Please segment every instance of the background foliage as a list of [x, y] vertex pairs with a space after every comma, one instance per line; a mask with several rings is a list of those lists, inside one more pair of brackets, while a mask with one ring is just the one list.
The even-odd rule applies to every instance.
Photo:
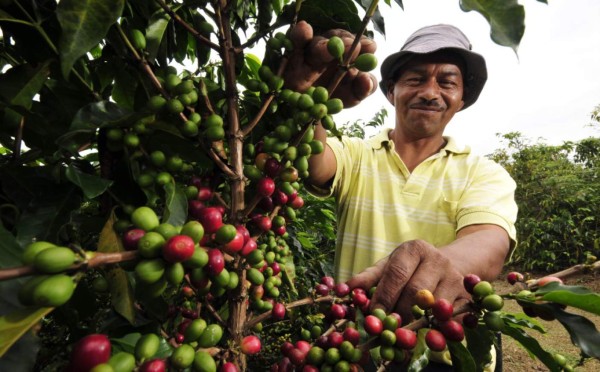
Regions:
[[[144, 170], [138, 164], [151, 150], [161, 150], [178, 157], [192, 168], [175, 175], [178, 181], [189, 180], [190, 174], [203, 175], [215, 171], [202, 135], [193, 142], [182, 132], [178, 115], [156, 117], [146, 109], [150, 98], [159, 93], [153, 78], [164, 78], [171, 64], [186, 64], [190, 69], [179, 74], [194, 81], [205, 98], [196, 109], [207, 112], [206, 102], [212, 102], [217, 113], [227, 116], [227, 79], [232, 72], [241, 87], [257, 76], [260, 58], [249, 53], [237, 53], [234, 71], [224, 72], [222, 57], [230, 50], [211, 43], [229, 43], [240, 50], [265, 42], [276, 30], [293, 22], [298, 1], [233, 1], [228, 25], [217, 32], [206, 26], [206, 0], [167, 1], [171, 14], [165, 10], [161, 1], [133, 0], [4, 0], [0, 2], [0, 222], [0, 268], [19, 266], [22, 249], [33, 240], [45, 240], [87, 251], [111, 250], [118, 244], [102, 239], [104, 226], [132, 206], [150, 205], [162, 211], [163, 220], [179, 224], [187, 218], [182, 189], [165, 185], [149, 192], [137, 183]], [[511, 135], [509, 148], [494, 155], [518, 179], [522, 224], [520, 228], [521, 244], [514, 258], [530, 267], [557, 267], [579, 261], [586, 251], [598, 252], [595, 217], [597, 142], [592, 141], [558, 147], [523, 145], [518, 135]], [[91, 288], [94, 278], [102, 274], [118, 275], [119, 292], [129, 293], [131, 277], [122, 271], [89, 270], [70, 302], [56, 310], [24, 309], [15, 298], [21, 279], [0, 282], [0, 314], [19, 314], [18, 326], [0, 344], [5, 349], [7, 340], [19, 338], [26, 327], [40, 323], [42, 348], [35, 361], [31, 356], [39, 350], [40, 340], [30, 331], [0, 360], [0, 370], [31, 369], [36, 362], [38, 369], [56, 370], [63, 364], [72, 342], [87, 333], [110, 331], [124, 350], [132, 344], [126, 335], [133, 330], [143, 332], [154, 327], [149, 318], [136, 318], [131, 297], [124, 296], [111, 304], [108, 296], [96, 296]], [[286, 300], [306, 295], [320, 276], [331, 273], [335, 228], [333, 199], [313, 199], [305, 194], [306, 205], [290, 232], [296, 267], [296, 282], [289, 284]], [[490, 22], [494, 42], [516, 49], [524, 30], [524, 9], [514, 0], [490, 5], [489, 1], [459, 1], [462, 10], [479, 12]], [[356, 32], [361, 26], [360, 14], [371, 1], [336, 0], [332, 1], [304, 0], [298, 18], [308, 20], [317, 31], [339, 26]], [[145, 149], [127, 146], [114, 151], [107, 139], [107, 131], [117, 128], [142, 138]], [[381, 113], [368, 122], [357, 122], [341, 129], [344, 134], [363, 137], [363, 126], [379, 126], [385, 114]], [[238, 109], [249, 118], [257, 111], [261, 103], [251, 95], [241, 95]], [[129, 38], [133, 29], [143, 32], [146, 42], [143, 53], [135, 55]], [[273, 340], [289, 334], [291, 323], [271, 330]], [[373, 18], [375, 31], [385, 32], [384, 16], [377, 12]], [[249, 137], [255, 142], [268, 129], [258, 127]], [[227, 199], [227, 184], [215, 182]], [[295, 316], [313, 316], [313, 308]], [[190, 25], [196, 33], [183, 26]]]

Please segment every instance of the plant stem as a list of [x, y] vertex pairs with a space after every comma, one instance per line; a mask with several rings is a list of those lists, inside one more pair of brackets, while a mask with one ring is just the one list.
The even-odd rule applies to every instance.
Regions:
[[361, 26], [352, 44], [341, 65], [343, 67], [337, 71], [336, 74], [328, 87], [328, 92], [333, 92], [337, 87], [340, 83], [348, 71], [351, 58], [359, 43], [362, 36], [366, 30], [367, 26], [376, 10], [378, 5], [378, 0], [373, 0], [370, 5], [366, 12], [365, 16], [363, 17]]
[[169, 7], [164, 1], [160, 0], [155, 0], [165, 11], [170, 16], [178, 23], [184, 27], [188, 32], [204, 45], [208, 46], [212, 49], [218, 51], [220, 47], [209, 39], [204, 36], [186, 22]]
[[[138, 257], [137, 251], [123, 251], [125, 252], [101, 253], [94, 252], [93, 257], [81, 262], [74, 264], [66, 270], [68, 271], [79, 271], [111, 264], [134, 260]], [[0, 269], [0, 281], [18, 278], [20, 277], [39, 274], [31, 264], [27, 266], [23, 266], [4, 269]]]
[[[297, 307], [315, 304], [315, 303], [328, 302], [334, 302], [335, 298], [334, 296], [324, 296], [316, 298], [309, 297], [292, 302], [285, 305], [286, 310], [288, 310]], [[271, 311], [266, 311], [248, 320], [245, 325], [245, 329], [251, 329], [259, 323], [268, 319], [271, 317]]]

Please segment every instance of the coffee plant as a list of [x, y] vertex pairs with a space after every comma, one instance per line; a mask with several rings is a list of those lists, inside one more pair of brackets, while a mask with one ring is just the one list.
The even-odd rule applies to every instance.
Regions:
[[[314, 127], [318, 122], [334, 136], [341, 135], [334, 118], [345, 106], [336, 89], [350, 70], [370, 71], [378, 65], [374, 54], [363, 53], [353, 58], [358, 38], [351, 47], [335, 36], [326, 43], [334, 74], [299, 91], [287, 72], [296, 47], [294, 37], [311, 25], [315, 33], [341, 27], [359, 35], [386, 31], [377, 1], [330, 0], [186, 1], [146, 0], [1, 0], [0, 99], [1, 271], [0, 353], [3, 370], [140, 371], [336, 370], [358, 370], [373, 362], [381, 369], [400, 364], [419, 371], [435, 351], [452, 360], [456, 370], [473, 371], [488, 363], [496, 331], [517, 339], [552, 370], [570, 370], [563, 357], [546, 352], [523, 329], [543, 330], [533, 317], [558, 320], [565, 325], [585, 356], [599, 358], [600, 336], [588, 319], [564, 311], [567, 305], [600, 315], [600, 298], [586, 289], [559, 284], [560, 277], [527, 282], [521, 274], [511, 274], [509, 281], [524, 288], [514, 294], [496, 294], [491, 285], [470, 274], [464, 282], [474, 299], [459, 309], [423, 289], [414, 306], [415, 321], [368, 307], [373, 288], [353, 288], [334, 280], [305, 255], [309, 246], [331, 239], [332, 229], [323, 228], [319, 239], [297, 227], [310, 225], [302, 182], [309, 176], [308, 157], [323, 151], [323, 143], [314, 139]], [[501, 7], [461, 3], [462, 8], [486, 14], [498, 43], [516, 48], [523, 31], [523, 11], [516, 1], [506, 1]], [[516, 300], [528, 316], [502, 313], [504, 300]], [[583, 267], [594, 270], [598, 263], [588, 262]], [[308, 283], [318, 273], [322, 277], [318, 283]]]

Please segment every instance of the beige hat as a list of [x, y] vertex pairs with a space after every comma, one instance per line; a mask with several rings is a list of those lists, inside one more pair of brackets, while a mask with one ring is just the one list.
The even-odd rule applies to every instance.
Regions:
[[398, 72], [414, 55], [424, 55], [447, 50], [459, 56], [464, 60], [466, 68], [464, 79], [465, 91], [463, 98], [464, 102], [463, 110], [473, 104], [481, 93], [487, 79], [487, 72], [485, 60], [481, 55], [471, 51], [472, 47], [465, 34], [453, 25], [440, 24], [421, 28], [413, 33], [405, 42], [400, 51], [389, 56], [384, 60], [381, 66], [381, 77], [380, 88], [387, 94], [388, 83], [397, 77]]

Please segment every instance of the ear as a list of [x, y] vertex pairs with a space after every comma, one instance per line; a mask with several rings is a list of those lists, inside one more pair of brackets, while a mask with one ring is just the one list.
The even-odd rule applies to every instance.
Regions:
[[462, 110], [462, 107], [463, 109], [465, 103], [464, 100], [461, 100], [459, 107], [457, 111], [457, 112], [461, 110]]
[[394, 92], [395, 84], [392, 83], [388, 81], [387, 84], [386, 97], [389, 102], [393, 105], [394, 103]]

